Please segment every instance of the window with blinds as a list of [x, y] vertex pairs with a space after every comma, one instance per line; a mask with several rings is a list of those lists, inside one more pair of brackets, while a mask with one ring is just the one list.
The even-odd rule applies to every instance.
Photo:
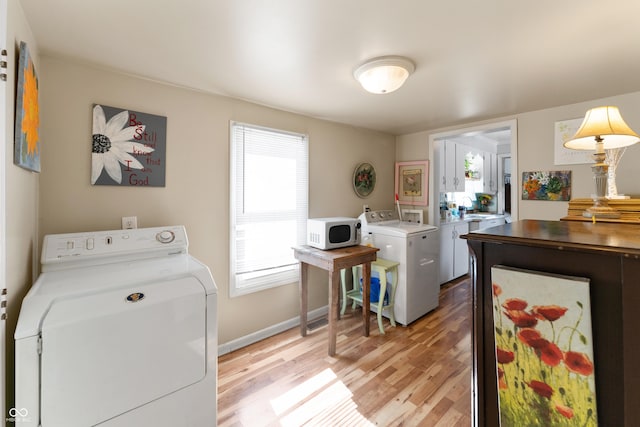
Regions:
[[240, 123], [231, 122], [231, 192], [231, 236], [230, 297], [237, 296], [260, 290], [298, 281], [298, 264], [293, 255], [292, 247], [306, 243], [306, 224], [308, 213], [308, 139], [306, 135], [292, 133]]

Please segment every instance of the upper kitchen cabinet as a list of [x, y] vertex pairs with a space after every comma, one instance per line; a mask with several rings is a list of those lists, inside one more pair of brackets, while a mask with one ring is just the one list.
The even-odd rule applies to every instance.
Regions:
[[498, 158], [496, 153], [484, 152], [483, 154], [484, 158], [483, 165], [483, 192], [493, 194], [498, 191]]
[[445, 140], [439, 142], [436, 151], [439, 160], [436, 172], [439, 179], [439, 192], [443, 193], [458, 192], [495, 194], [498, 190], [498, 157], [496, 153], [468, 146], [454, 141]]
[[467, 149], [464, 145], [449, 141], [442, 141], [439, 148], [439, 158], [441, 166], [439, 172], [440, 192], [461, 192], [465, 191], [465, 157]]

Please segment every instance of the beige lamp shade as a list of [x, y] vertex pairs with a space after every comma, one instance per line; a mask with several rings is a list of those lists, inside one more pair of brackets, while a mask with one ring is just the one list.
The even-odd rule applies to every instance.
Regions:
[[381, 94], [390, 93], [400, 88], [409, 76], [415, 69], [415, 65], [409, 60], [405, 58], [396, 56], [387, 56], [373, 59], [358, 67], [354, 72], [354, 77], [359, 81], [363, 88], [369, 92], [376, 94]]
[[604, 149], [620, 148], [635, 144], [640, 141], [640, 136], [633, 131], [623, 120], [617, 107], [613, 106], [604, 106], [592, 109], [587, 112], [583, 121], [580, 127], [574, 136], [563, 144], [566, 148], [580, 150], [594, 150], [596, 147], [596, 141], [601, 140]]

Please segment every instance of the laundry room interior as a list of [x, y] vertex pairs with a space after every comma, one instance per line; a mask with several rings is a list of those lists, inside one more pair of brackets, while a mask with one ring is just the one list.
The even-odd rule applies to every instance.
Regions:
[[[0, 185], [2, 215], [0, 255], [3, 286], [5, 413], [10, 426], [20, 414], [16, 398], [16, 332], [23, 300], [43, 271], [41, 261], [45, 236], [145, 228], [185, 227], [188, 253], [208, 268], [216, 286], [217, 360], [285, 333], [291, 334], [272, 347], [274, 355], [290, 340], [308, 340], [327, 369], [354, 363], [376, 349], [394, 350], [390, 340], [417, 327], [444, 317], [442, 289], [473, 281], [473, 265], [465, 236], [527, 220], [565, 222], [573, 199], [590, 199], [594, 193], [593, 161], [557, 163], [557, 124], [583, 119], [588, 109], [617, 105], [628, 127], [640, 133], [640, 58], [617, 64], [618, 56], [588, 58], [590, 64], [609, 61], [625, 70], [625, 79], [601, 68], [577, 83], [574, 68], [552, 72], [550, 78], [518, 93], [526, 102], [507, 92], [494, 93], [475, 84], [494, 71], [490, 67], [474, 73], [474, 61], [458, 73], [466, 83], [438, 90], [438, 84], [416, 85], [433, 78], [439, 49], [393, 43], [377, 48], [357, 34], [352, 37], [365, 47], [350, 46], [353, 56], [336, 60], [314, 89], [319, 93], [334, 85], [341, 88], [315, 109], [299, 102], [299, 78], [312, 88], [317, 58], [289, 76], [287, 69], [308, 55], [332, 55], [304, 47], [308, 40], [293, 44], [298, 30], [285, 37], [273, 28], [274, 52], [264, 53], [270, 42], [241, 38], [252, 46], [237, 47], [219, 62], [210, 61], [218, 45], [179, 39], [190, 25], [188, 19], [177, 26], [160, 25], [181, 9], [172, 6], [155, 17], [151, 1], [136, 5], [119, 1], [112, 7], [122, 15], [130, 7], [147, 16], [141, 23], [128, 16], [121, 27], [99, 27], [100, 39], [87, 22], [101, 19], [101, 7], [76, 1], [58, 9], [26, 0], [2, 0], [3, 74], [2, 140], [5, 146]], [[390, 248], [401, 235], [403, 246], [413, 233], [430, 242], [430, 254], [410, 264], [406, 255], [392, 261], [417, 267], [400, 273], [396, 302], [395, 328], [386, 313], [379, 328], [375, 312], [363, 313], [363, 302], [348, 306], [335, 325], [330, 321], [300, 338], [301, 304], [300, 266], [292, 248], [308, 245], [306, 230], [284, 245], [295, 275], [281, 284], [246, 290], [236, 285], [237, 255], [243, 244], [237, 235], [238, 219], [234, 134], [234, 124], [303, 137], [307, 145], [306, 218], [359, 218], [359, 246], [378, 247], [378, 258], [396, 257]], [[38, 170], [17, 164], [15, 157], [16, 123], [20, 108], [15, 95], [26, 84], [18, 77], [22, 41], [28, 47], [33, 67], [37, 72]], [[368, 94], [352, 74], [355, 67], [372, 57], [399, 53], [412, 58], [414, 70], [396, 93]], [[333, 303], [348, 298], [331, 280], [339, 280], [331, 268], [312, 266], [305, 270], [309, 323], [331, 316]], [[570, 199], [530, 198], [522, 188], [529, 173], [560, 170], [570, 177]], [[131, 111], [149, 122], [141, 132], [162, 129], [155, 139], [117, 158], [99, 157], [109, 150], [116, 153], [116, 133], [137, 124]], [[640, 198], [636, 160], [640, 163], [640, 144], [629, 146], [616, 171], [617, 191], [632, 201]], [[351, 27], [324, 10], [321, 28], [288, 0], [281, 3], [279, 22], [284, 27], [301, 18], [317, 37], [324, 37], [330, 22], [347, 38]], [[202, 1], [188, 16], [204, 28], [210, 23], [197, 19], [197, 11], [232, 15], [228, 22], [215, 20], [217, 27], [237, 25], [240, 31], [249, 31], [245, 19], [259, 20], [263, 8], [244, 6], [237, 17], [224, 7], [207, 6]], [[415, 275], [435, 289], [417, 315], [402, 318], [425, 296], [407, 297], [407, 276]], [[395, 399], [372, 395], [377, 386], [371, 382], [364, 401], [360, 415], [373, 424], [385, 418], [377, 409]], [[269, 221], [291, 203], [278, 198], [290, 189], [263, 179]], [[376, 228], [370, 212], [385, 212], [392, 221], [408, 222], [422, 229], [387, 230]], [[451, 187], [448, 151], [465, 148], [467, 160], [453, 160], [467, 186]], [[236, 395], [218, 404], [218, 424], [251, 425], [230, 417], [241, 410], [229, 403]], [[621, 25], [611, 30], [627, 52], [638, 52], [637, 34]], [[466, 348], [465, 375], [471, 378], [471, 317], [467, 317], [460, 342], [451, 345]], [[127, 33], [139, 54], [121, 56], [127, 40], [109, 34], [137, 24], [154, 30]], [[388, 425], [399, 425], [405, 411], [424, 417], [432, 410], [426, 397], [409, 409], [401, 408]], [[375, 265], [354, 270], [344, 281], [351, 291], [366, 274], [379, 278]], [[111, 148], [96, 148], [96, 115], [102, 114], [103, 132], [112, 132]], [[359, 322], [347, 335], [341, 322], [368, 315], [368, 341], [362, 341]], [[471, 395], [457, 396], [465, 404], [455, 417], [458, 426], [472, 421]], [[395, 43], [406, 37], [421, 38], [409, 7], [401, 14], [416, 32], [402, 37], [402, 29], [393, 24]], [[235, 86], [217, 87], [207, 77], [218, 70], [223, 75], [238, 74]], [[549, 5], [535, 9], [539, 16], [552, 15], [550, 26], [560, 38], [559, 12]], [[236, 371], [218, 381], [218, 390], [235, 382], [248, 358], [234, 364]], [[348, 385], [370, 375], [359, 368], [340, 380]], [[357, 179], [365, 166], [374, 179], [363, 192]], [[327, 354], [327, 338], [337, 328], [336, 355]], [[68, 13], [78, 20], [77, 32], [63, 31]], [[247, 94], [268, 81], [273, 87], [253, 99]], [[232, 30], [211, 30], [210, 37], [235, 37]], [[376, 13], [373, 33], [388, 22]], [[418, 188], [409, 189], [403, 177], [418, 178]], [[627, 5], [627, 16], [638, 16], [639, 6]], [[264, 66], [264, 78], [245, 72]], [[117, 125], [114, 116], [125, 110], [128, 118]], [[596, 27], [575, 30], [578, 36], [598, 31]], [[524, 73], [526, 66], [508, 68], [504, 73]], [[572, 0], [564, 14], [584, 6]], [[349, 6], [347, 19], [357, 21], [359, 15]], [[61, 48], [76, 41], [82, 47], [74, 51]], [[276, 424], [282, 420], [269, 408], [269, 420]], [[191, 43], [198, 55], [182, 55]], [[423, 17], [430, 10], [412, 1]], [[272, 235], [267, 235], [269, 244], [284, 243]], [[433, 364], [425, 348], [416, 350]], [[392, 276], [385, 273], [385, 286], [391, 287]], [[294, 366], [296, 357], [287, 353], [285, 359]], [[260, 66], [246, 58], [264, 58]], [[270, 253], [270, 244], [255, 249]], [[134, 128], [127, 140], [137, 140]], [[263, 377], [245, 381], [270, 382]], [[445, 8], [440, 17], [455, 13]], [[193, 71], [200, 62], [210, 65]], [[344, 43], [334, 40], [332, 50]], [[171, 28], [167, 36], [158, 28]], [[46, 38], [59, 31], [53, 42]], [[640, 214], [628, 223], [640, 222]], [[264, 64], [279, 63], [269, 70]], [[102, 58], [92, 55], [93, 46]]]

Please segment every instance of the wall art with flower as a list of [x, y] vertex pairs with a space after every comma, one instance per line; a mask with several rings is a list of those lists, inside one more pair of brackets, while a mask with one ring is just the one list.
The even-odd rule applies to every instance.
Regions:
[[589, 288], [589, 279], [554, 275], [494, 265], [491, 271], [492, 276], [493, 308], [500, 421], [502, 427], [519, 426], [597, 426], [596, 396]]
[[421, 160], [419, 161], [407, 161], [395, 163], [395, 194], [400, 204], [409, 205], [419, 205], [428, 206], [428, 192], [429, 160]]
[[39, 120], [39, 101], [38, 96], [39, 92], [38, 79], [36, 71], [26, 43], [21, 41], [19, 57], [16, 107], [14, 163], [23, 168], [36, 172], [40, 172], [40, 153]]
[[353, 186], [354, 190], [359, 197], [364, 198], [368, 197], [374, 190], [376, 182], [376, 174], [375, 169], [370, 163], [361, 163], [355, 168], [353, 176]]
[[92, 185], [141, 186], [165, 187], [166, 139], [166, 117], [145, 113], [100, 105], [95, 104], [93, 108], [92, 155], [91, 181]]
[[568, 201], [571, 197], [571, 171], [536, 171], [532, 172], [523, 172], [522, 200], [537, 200], [560, 201]]

